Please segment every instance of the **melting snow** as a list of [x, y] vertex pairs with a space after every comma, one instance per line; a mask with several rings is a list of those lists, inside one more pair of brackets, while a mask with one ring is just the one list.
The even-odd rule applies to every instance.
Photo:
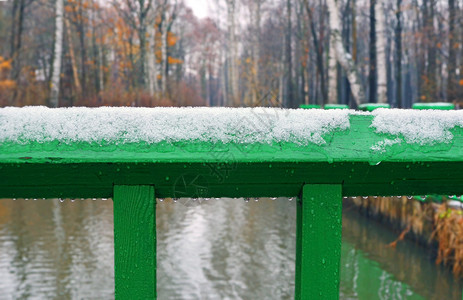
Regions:
[[[431, 145], [439, 143], [449, 143], [453, 138], [453, 134], [449, 131], [456, 127], [463, 127], [463, 110], [459, 111], [420, 110], [379, 109], [371, 113], [374, 117], [373, 121], [371, 126], [379, 133], [389, 134], [395, 136], [402, 136], [407, 143], [414, 143], [422, 145]], [[396, 144], [398, 140], [393, 140], [393, 143], [385, 141], [384, 146]]]
[[397, 138], [393, 140], [389, 139], [386, 139], [382, 141], [380, 141], [371, 147], [371, 150], [376, 151], [381, 153], [385, 152], [387, 147], [393, 145], [402, 143], [402, 139], [398, 138]]
[[100, 143], [128, 143], [145, 142], [149, 143], [191, 141], [197, 141], [231, 143], [257, 143], [294, 142], [300, 144], [314, 143], [320, 145], [325, 144], [324, 135], [337, 130], [346, 130], [350, 128], [349, 115], [357, 113], [347, 110], [299, 110], [271, 108], [117, 108], [112, 107], [90, 108], [66, 108], [52, 109], [38, 106], [19, 108], [9, 107], [0, 109], [0, 142], [7, 141], [21, 143], [58, 141], [65, 143], [79, 142]]

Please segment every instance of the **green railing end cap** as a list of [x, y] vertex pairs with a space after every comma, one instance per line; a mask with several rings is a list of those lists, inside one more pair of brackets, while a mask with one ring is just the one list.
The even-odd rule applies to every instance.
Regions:
[[365, 111], [369, 111], [370, 112], [376, 110], [374, 109], [383, 108], [390, 108], [390, 106], [389, 104], [379, 103], [365, 103], [359, 105], [359, 110]]
[[328, 110], [333, 109], [349, 109], [349, 106], [345, 104], [326, 104], [324, 107], [324, 109]]
[[455, 105], [452, 103], [440, 102], [436, 102], [434, 103], [417, 103], [413, 104], [412, 108], [414, 109], [421, 110], [453, 110], [455, 109]]
[[321, 107], [320, 105], [312, 104], [301, 104], [300, 107], [302, 109], [320, 109]]

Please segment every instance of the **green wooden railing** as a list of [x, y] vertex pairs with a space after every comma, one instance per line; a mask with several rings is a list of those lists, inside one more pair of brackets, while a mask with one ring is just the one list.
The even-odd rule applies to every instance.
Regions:
[[[371, 126], [374, 115], [350, 115], [350, 128], [324, 134], [325, 144], [311, 144], [303, 145], [291, 142], [248, 144], [234, 143], [222, 144], [203, 142], [143, 144], [60, 143], [55, 141], [23, 143], [7, 141], [0, 142], [0, 198], [112, 198], [114, 202], [115, 294], [117, 299], [156, 299], [156, 235], [155, 220], [156, 198], [176, 197], [298, 197], [297, 220], [296, 287], [296, 299], [338, 299], [342, 218], [342, 198], [346, 196], [388, 195], [463, 194], [463, 129], [459, 127], [450, 128], [451, 141], [422, 144], [407, 142], [404, 136], [379, 133]], [[386, 144], [380, 152], [373, 147], [385, 140], [396, 139], [394, 143]]]

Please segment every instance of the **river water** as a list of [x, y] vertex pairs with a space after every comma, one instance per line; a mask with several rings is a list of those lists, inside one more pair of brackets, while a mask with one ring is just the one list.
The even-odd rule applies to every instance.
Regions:
[[[186, 200], [175, 203], [167, 200], [157, 205], [158, 281], [157, 285], [158, 299], [294, 299], [296, 208], [295, 201], [281, 198], [275, 201], [266, 198], [246, 203], [241, 199], [225, 199], [205, 201], [201, 203]], [[57, 200], [0, 200], [0, 299], [114, 299], [114, 266], [112, 201], [92, 200], [61, 202]], [[341, 276], [341, 299], [461, 299], [462, 281], [454, 279], [448, 270], [435, 265], [424, 249], [408, 241], [400, 242], [395, 250], [385, 246], [398, 236], [371, 221], [367, 221], [354, 212], [346, 211], [343, 215], [343, 234]]]

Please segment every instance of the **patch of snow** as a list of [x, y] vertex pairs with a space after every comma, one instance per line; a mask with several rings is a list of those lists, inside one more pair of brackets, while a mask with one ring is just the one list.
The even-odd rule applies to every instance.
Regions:
[[393, 140], [389, 139], [386, 139], [377, 143], [371, 147], [371, 151], [372, 150], [376, 152], [383, 153], [386, 151], [386, 147], [402, 143], [402, 140], [399, 138], [397, 138]]
[[389, 134], [394, 136], [403, 137], [407, 143], [423, 145], [433, 145], [439, 143], [448, 143], [452, 141], [454, 135], [449, 131], [456, 127], [463, 127], [463, 110], [459, 111], [423, 110], [411, 110], [389, 109], [377, 109], [371, 113], [374, 117], [373, 121], [371, 125], [377, 133]]
[[131, 143], [144, 142], [148, 143], [194, 141], [233, 143], [258, 143], [291, 142], [305, 145], [309, 143], [321, 145], [326, 143], [323, 136], [337, 130], [346, 130], [350, 128], [349, 115], [358, 113], [347, 110], [316, 110], [265, 108], [134, 108], [125, 107], [119, 108], [112, 107], [90, 108], [63, 108], [53, 109], [35, 106], [20, 108], [9, 107], [0, 109], [0, 142], [7, 141], [24, 144], [35, 142], [41, 143], [55, 141], [66, 143], [80, 142], [97, 143]]

